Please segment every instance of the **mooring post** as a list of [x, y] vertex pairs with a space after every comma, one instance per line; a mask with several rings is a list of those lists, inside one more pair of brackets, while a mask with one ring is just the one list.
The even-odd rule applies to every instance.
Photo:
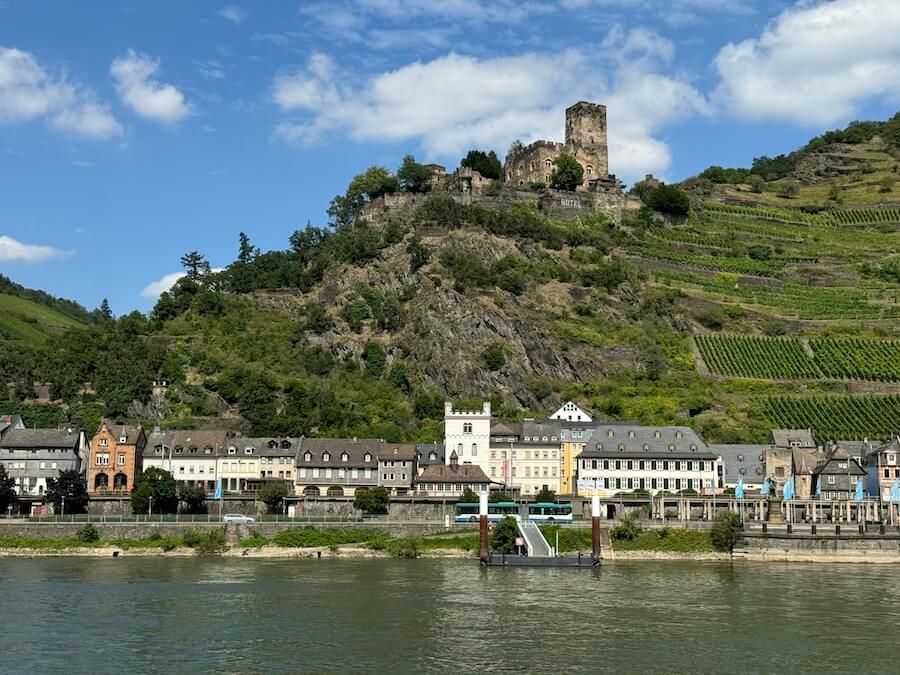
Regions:
[[592, 556], [595, 561], [599, 560], [601, 555], [600, 524], [600, 499], [598, 495], [592, 495]]
[[488, 556], [488, 493], [481, 493], [479, 496], [480, 534], [479, 558], [483, 561], [487, 560]]

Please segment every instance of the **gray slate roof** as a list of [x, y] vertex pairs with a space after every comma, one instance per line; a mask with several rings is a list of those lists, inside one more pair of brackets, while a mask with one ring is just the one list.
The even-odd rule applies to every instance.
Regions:
[[781, 448], [788, 448], [792, 447], [792, 441], [800, 441], [800, 447], [815, 448], [816, 446], [811, 429], [772, 429], [770, 435], [770, 439], [773, 446]]
[[0, 444], [3, 448], [60, 448], [75, 449], [78, 445], [80, 438], [80, 430], [73, 428], [65, 428], [61, 429], [10, 429]]
[[630, 424], [601, 424], [596, 430], [580, 457], [585, 458], [642, 458], [655, 457], [665, 459], [677, 458], [692, 459], [716, 459], [718, 455], [712, 453], [692, 429], [682, 426], [645, 426]]
[[456, 465], [433, 464], [425, 467], [421, 475], [416, 478], [416, 483], [431, 482], [442, 482], [451, 483], [462, 482], [488, 484], [492, 482], [479, 466], [467, 464]]
[[[445, 464], [445, 446], [443, 442], [416, 444], [416, 451], [418, 454], [418, 462], [419, 466], [426, 466], [432, 464]], [[432, 452], [436, 454], [436, 459], [429, 458]]]
[[724, 470], [724, 479], [727, 484], [736, 484], [739, 476], [743, 477], [744, 483], [761, 483], [764, 478], [764, 461], [760, 460], [768, 446], [752, 444], [709, 444], [709, 451], [721, 457]]
[[[297, 463], [298, 467], [339, 467], [343, 466], [370, 467], [377, 467], [378, 457], [382, 456], [386, 459], [413, 459], [415, 454], [415, 446], [411, 444], [392, 444], [376, 438], [337, 439], [317, 438], [304, 438], [301, 443]], [[365, 462], [365, 456], [368, 451], [372, 458], [370, 462]], [[342, 460], [342, 453], [347, 453], [347, 461]], [[393, 455], [394, 448], [398, 449], [398, 456]], [[310, 452], [310, 460], [306, 459], [306, 452]]]
[[125, 444], [136, 445], [140, 436], [142, 429], [143, 428], [139, 425], [115, 424], [107, 423], [107, 427], [110, 433], [118, 439], [125, 437]]
[[224, 448], [234, 447], [240, 452], [249, 447], [254, 448], [254, 454], [261, 456], [292, 457], [296, 456], [299, 450], [302, 439], [300, 438], [276, 437], [237, 437], [227, 441]]
[[144, 457], [158, 456], [157, 448], [175, 449], [180, 448], [188, 452], [193, 448], [200, 450], [211, 448], [214, 455], [223, 453], [227, 445], [227, 431], [223, 430], [154, 430], [148, 437], [143, 453]]

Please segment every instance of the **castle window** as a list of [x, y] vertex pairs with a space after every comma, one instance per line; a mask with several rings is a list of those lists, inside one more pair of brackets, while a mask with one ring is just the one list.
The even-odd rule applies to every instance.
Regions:
[[519, 164], [518, 169], [518, 174], [521, 175], [524, 171], [524, 164]]
[[593, 174], [593, 167], [589, 165], [586, 168], [586, 174], [588, 178], [591, 178]]
[[518, 185], [520, 186], [524, 186], [524, 180], [519, 180], [519, 181]]
[[546, 158], [545, 163], [545, 168], [548, 170], [552, 170], [552, 166], [553, 164], [552, 160]]
[[530, 171], [533, 172], [535, 171], [535, 163], [536, 162], [532, 161], [530, 163]]
[[472, 424], [470, 423], [464, 423], [463, 426], [463, 433], [472, 433]]

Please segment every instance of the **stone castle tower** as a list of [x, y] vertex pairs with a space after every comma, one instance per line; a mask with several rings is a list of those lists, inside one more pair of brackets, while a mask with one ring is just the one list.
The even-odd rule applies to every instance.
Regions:
[[541, 140], [513, 150], [506, 156], [505, 169], [506, 180], [509, 185], [525, 187], [534, 182], [549, 183], [555, 159], [565, 152], [575, 157], [584, 169], [584, 180], [580, 189], [589, 189], [594, 181], [604, 181], [609, 177], [608, 166], [607, 127], [606, 106], [599, 104], [581, 101], [566, 109], [565, 143]]
[[565, 142], [566, 151], [578, 160], [585, 172], [585, 184], [593, 180], [607, 178], [608, 174], [607, 124], [606, 109], [604, 105], [581, 101], [566, 109]]

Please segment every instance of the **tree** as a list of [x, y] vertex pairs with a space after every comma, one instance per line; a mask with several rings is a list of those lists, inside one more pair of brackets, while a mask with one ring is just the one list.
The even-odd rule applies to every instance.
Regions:
[[503, 492], [497, 491], [499, 492], [491, 492], [489, 495], [489, 502], [493, 503], [504, 502], [512, 502], [513, 500], [510, 494]]
[[646, 202], [653, 210], [674, 215], [687, 215], [690, 208], [690, 201], [687, 193], [676, 185], [669, 185], [662, 184], [652, 189], [647, 195]]
[[56, 514], [78, 514], [85, 513], [88, 503], [88, 494], [84, 478], [77, 470], [60, 470], [57, 478], [51, 478], [47, 480], [47, 500], [52, 503]]
[[246, 264], [251, 262], [255, 257], [259, 255], [259, 249], [251, 244], [248, 236], [243, 232], [239, 232], [239, 251], [237, 261]]
[[794, 180], [788, 180], [782, 184], [778, 193], [778, 196], [783, 198], [792, 199], [796, 198], [800, 192], [800, 183]]
[[493, 150], [487, 153], [481, 150], [470, 150], [464, 158], [460, 161], [460, 166], [469, 168], [480, 173], [482, 177], [489, 179], [497, 180], [501, 179], [503, 172], [502, 164], [496, 154]]
[[479, 502], [479, 497], [470, 487], [466, 487], [458, 500], [461, 503], [475, 503]]
[[742, 527], [740, 517], [737, 513], [729, 512], [720, 514], [713, 526], [710, 534], [712, 543], [715, 549], [722, 552], [732, 552], [736, 543], [740, 540]]
[[482, 360], [487, 368], [492, 371], [496, 371], [503, 367], [506, 363], [506, 355], [505, 350], [502, 345], [494, 343], [482, 351], [481, 356]]
[[354, 500], [354, 507], [359, 510], [369, 514], [383, 514], [387, 513], [389, 501], [389, 494], [386, 488], [382, 486], [372, 488], [359, 488], [355, 491]]
[[422, 164], [417, 163], [413, 155], [406, 155], [403, 160], [401, 167], [397, 170], [397, 177], [400, 189], [406, 192], [417, 193], [424, 193], [429, 191], [431, 186], [432, 170], [428, 167]]
[[363, 354], [363, 359], [365, 362], [365, 373], [374, 378], [380, 378], [384, 370], [386, 359], [386, 355], [382, 346], [374, 341], [370, 340], [365, 343]]
[[113, 314], [111, 309], [107, 298], [103, 298], [100, 305], [99, 309], [99, 313], [102, 320], [109, 320], [113, 318]]
[[131, 494], [132, 511], [136, 514], [146, 514], [151, 510], [156, 513], [177, 513], [178, 497], [176, 490], [176, 483], [172, 474], [157, 467], [149, 467], [136, 476], [134, 488]]
[[178, 495], [180, 502], [184, 504], [183, 512], [191, 514], [202, 514], [207, 513], [206, 492], [202, 487], [183, 484], [179, 486]]
[[535, 501], [545, 503], [556, 503], [556, 493], [548, 488], [544, 487], [535, 495]]
[[406, 250], [410, 259], [410, 272], [414, 273], [427, 263], [430, 257], [430, 254], [427, 248], [423, 246], [419, 237], [413, 237], [407, 242]]
[[195, 250], [183, 255], [180, 260], [181, 264], [185, 268], [187, 278], [194, 282], [198, 282], [202, 277], [210, 272], [210, 266], [203, 255]]
[[4, 465], [0, 463], [0, 513], [7, 513], [9, 506], [15, 507], [17, 500], [17, 496], [15, 486], [15, 479], [9, 476]]
[[555, 167], [550, 177], [550, 186], [558, 190], [573, 191], [582, 184], [584, 171], [582, 167], [574, 157], [566, 153], [563, 153], [554, 160]]
[[493, 526], [490, 536], [490, 546], [492, 551], [496, 553], [513, 553], [516, 549], [516, 540], [518, 536], [518, 528], [515, 518], [508, 516]]
[[281, 480], [272, 480], [266, 482], [258, 492], [257, 497], [266, 504], [270, 513], [275, 513], [280, 512], [284, 498], [288, 496], [288, 489], [286, 483]]

